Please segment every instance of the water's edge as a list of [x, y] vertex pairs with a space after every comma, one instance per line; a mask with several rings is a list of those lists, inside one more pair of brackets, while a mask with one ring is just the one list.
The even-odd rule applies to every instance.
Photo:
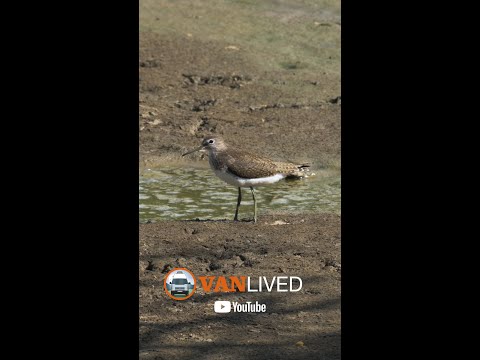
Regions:
[[[143, 171], [139, 179], [139, 210], [141, 222], [164, 220], [223, 219], [233, 218], [238, 193], [236, 188], [225, 183], [214, 175], [211, 169], [191, 167], [176, 168], [172, 167], [163, 167]], [[314, 211], [335, 213], [340, 214], [340, 192], [341, 182], [339, 173], [317, 172], [317, 175], [302, 180], [290, 181], [283, 180], [275, 184], [256, 188], [256, 197], [259, 214], [277, 211], [297, 213]], [[253, 203], [250, 189], [244, 188], [239, 218], [251, 218], [253, 214]]]

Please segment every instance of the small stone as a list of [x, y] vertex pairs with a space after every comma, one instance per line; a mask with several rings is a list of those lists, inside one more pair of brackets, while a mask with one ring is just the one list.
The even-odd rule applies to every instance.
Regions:
[[244, 261], [244, 266], [247, 267], [252, 267], [253, 265], [252, 261], [247, 259], [248, 260]]
[[329, 100], [330, 103], [335, 104], [341, 104], [341, 96], [336, 96], [338, 97]]
[[148, 259], [148, 264], [146, 268], [146, 270], [151, 271], [155, 270], [156, 268], [155, 264], [153, 264], [153, 262], [149, 260]]
[[153, 120], [155, 121], [149, 122], [150, 125], [155, 126], [163, 123], [161, 120], [157, 119]]
[[184, 230], [186, 233], [191, 235], [199, 233], [198, 232], [198, 230], [194, 229], [186, 228]]
[[270, 224], [271, 225], [281, 225], [290, 224], [282, 220], [277, 220]]
[[220, 269], [223, 266], [219, 263], [211, 263], [209, 266], [209, 270], [213, 271], [214, 270]]
[[173, 267], [169, 264], [168, 264], [164, 265], [164, 266], [161, 272], [161, 273], [165, 273], [169, 272], [172, 268]]

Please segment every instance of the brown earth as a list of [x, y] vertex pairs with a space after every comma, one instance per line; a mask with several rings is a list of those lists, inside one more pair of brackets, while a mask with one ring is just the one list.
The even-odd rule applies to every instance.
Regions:
[[[340, 359], [340, 286], [341, 282], [340, 245], [340, 220], [338, 215], [323, 214], [299, 216], [261, 216], [258, 223], [222, 221], [171, 221], [140, 225], [140, 358], [145, 359], [312, 359]], [[303, 287], [299, 292], [293, 293], [264, 292], [260, 293], [222, 293], [206, 292], [200, 287], [188, 300], [176, 301], [168, 297], [163, 290], [163, 278], [174, 267], [186, 267], [197, 276], [250, 276], [254, 279], [265, 275], [269, 280], [274, 276], [297, 276], [302, 279]], [[214, 300], [227, 300], [240, 302], [255, 301], [267, 304], [267, 313], [238, 313], [218, 314], [213, 311]]]
[[321, 76], [302, 78], [302, 75], [286, 71], [264, 74], [237, 53], [229, 52], [221, 45], [200, 40], [196, 42], [177, 38], [165, 39], [155, 34], [147, 33], [141, 36], [140, 61], [140, 102], [139, 111], [140, 153], [143, 166], [155, 166], [168, 161], [183, 161], [180, 154], [199, 145], [203, 137], [211, 134], [222, 135], [228, 144], [264, 154], [279, 160], [286, 159], [299, 162], [307, 160], [320, 167], [339, 166], [340, 150], [340, 105], [335, 94], [309, 99], [299, 99], [283, 89], [281, 84], [300, 80], [307, 87], [316, 87], [311, 82], [321, 82]]
[[[200, 159], [201, 154], [192, 154], [186, 159], [181, 157], [182, 153], [199, 145], [200, 139], [209, 134], [222, 135], [229, 144], [269, 156], [274, 159], [313, 163], [313, 168], [340, 171], [340, 41], [339, 0], [312, 1], [194, 1], [140, 0], [140, 88], [139, 101], [140, 169], [174, 163], [181, 166]], [[341, 269], [339, 216], [332, 214], [299, 214], [270, 213], [259, 217], [259, 223], [224, 221], [165, 221], [140, 225], [140, 359], [307, 359], [340, 359], [340, 299]], [[163, 278], [171, 267], [186, 267], [196, 275], [243, 275], [255, 277], [300, 276], [304, 286], [299, 293], [206, 293], [200, 287], [190, 299], [181, 302], [170, 299], [163, 290]], [[216, 314], [213, 310], [214, 300], [257, 301], [267, 304], [267, 314]]]

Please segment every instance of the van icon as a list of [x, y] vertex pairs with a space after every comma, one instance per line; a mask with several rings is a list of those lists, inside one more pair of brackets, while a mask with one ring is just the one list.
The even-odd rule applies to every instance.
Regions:
[[165, 278], [164, 283], [164, 288], [167, 294], [172, 298], [176, 300], [184, 300], [192, 296], [196, 288], [196, 282], [194, 277], [192, 273], [188, 270], [184, 268], [175, 268], [169, 272]]
[[186, 296], [189, 294], [190, 289], [190, 285], [192, 285], [188, 280], [185, 274], [181, 270], [176, 272], [173, 277], [172, 281], [170, 282], [171, 288], [170, 292], [172, 296], [179, 295], [177, 294], [182, 294]]

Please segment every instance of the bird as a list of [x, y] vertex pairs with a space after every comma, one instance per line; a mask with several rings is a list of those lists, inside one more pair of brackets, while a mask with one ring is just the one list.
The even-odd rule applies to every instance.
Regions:
[[278, 162], [263, 156], [227, 145], [223, 138], [216, 136], [208, 136], [203, 139], [200, 146], [183, 154], [182, 157], [197, 151], [208, 152], [209, 163], [216, 176], [227, 183], [238, 188], [238, 194], [236, 210], [233, 221], [238, 221], [238, 213], [242, 198], [242, 187], [249, 187], [252, 194], [254, 206], [254, 213], [253, 222], [257, 223], [257, 206], [254, 187], [273, 184], [285, 178], [301, 178], [306, 177], [309, 170], [310, 164], [306, 163], [302, 164], [296, 164], [289, 162]]

